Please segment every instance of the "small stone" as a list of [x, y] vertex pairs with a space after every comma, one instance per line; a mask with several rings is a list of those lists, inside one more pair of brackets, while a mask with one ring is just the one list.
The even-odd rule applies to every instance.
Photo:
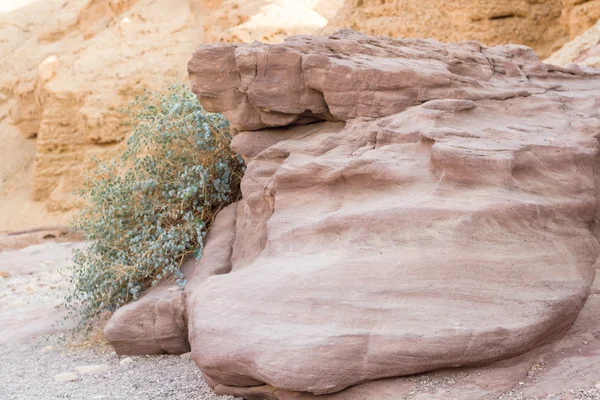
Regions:
[[525, 383], [523, 382], [519, 382], [519, 385], [525, 385]]
[[192, 358], [192, 353], [190, 352], [186, 352], [188, 353], [184, 353], [180, 355], [181, 358], [190, 359]]
[[600, 381], [596, 383], [595, 388], [600, 389]]
[[64, 373], [58, 374], [54, 376], [54, 380], [58, 382], [69, 382], [77, 380], [78, 378], [77, 374], [73, 372], [68, 372]]
[[134, 362], [132, 358], [128, 357], [127, 357], [120, 360], [120, 365], [125, 365], [132, 364]]
[[101, 364], [99, 365], [79, 366], [74, 368], [75, 371], [81, 374], [91, 374], [102, 373], [106, 372], [110, 370], [109, 366], [105, 364]]
[[0, 271], [0, 277], [5, 278], [6, 278], [10, 277], [10, 273], [7, 271]]
[[39, 351], [43, 354], [50, 352], [54, 350], [54, 346], [46, 346], [44, 347]]

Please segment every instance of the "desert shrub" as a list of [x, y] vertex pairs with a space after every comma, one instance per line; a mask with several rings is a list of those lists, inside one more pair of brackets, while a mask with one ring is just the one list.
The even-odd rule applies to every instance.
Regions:
[[74, 253], [74, 266], [70, 276], [71, 290], [65, 301], [70, 316], [79, 318], [83, 327], [105, 310], [111, 311], [139, 297], [142, 292], [165, 278], [175, 278], [180, 285], [186, 284], [179, 268], [189, 255], [201, 256], [204, 237], [218, 210], [239, 198], [239, 184], [244, 169], [242, 159], [231, 150], [228, 121], [221, 115], [208, 113], [203, 109], [194, 95], [184, 86], [174, 85], [166, 94], [147, 92], [128, 108], [134, 126], [126, 148], [119, 158], [109, 162], [97, 162], [97, 168], [87, 177], [80, 193], [86, 205], [75, 221], [74, 228], [84, 234], [89, 246]]

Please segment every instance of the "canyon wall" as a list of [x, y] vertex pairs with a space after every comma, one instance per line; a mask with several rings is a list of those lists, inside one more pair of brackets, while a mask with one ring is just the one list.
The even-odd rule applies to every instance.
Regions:
[[589, 29], [568, 43], [559, 50], [546, 59], [545, 62], [557, 65], [565, 66], [574, 63], [596, 68], [600, 67], [600, 21]]
[[332, 20], [324, 31], [329, 32], [342, 28], [350, 28], [370, 34], [397, 37], [408, 37], [433, 38], [446, 42], [469, 40], [475, 40], [488, 45], [511, 43], [523, 44], [531, 47], [543, 57], [548, 56], [574, 37], [582, 33], [600, 18], [600, 0], [508, 0], [504, 1], [472, 0], [447, 1], [435, 0], [346, 0], [343, 6]]

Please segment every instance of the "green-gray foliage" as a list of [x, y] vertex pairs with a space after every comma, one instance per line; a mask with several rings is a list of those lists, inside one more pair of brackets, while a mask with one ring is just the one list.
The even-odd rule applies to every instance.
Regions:
[[98, 162], [97, 167], [87, 179], [80, 193], [86, 205], [75, 222], [75, 229], [84, 233], [89, 247], [75, 253], [70, 292], [65, 301], [71, 316], [78, 316], [83, 327], [106, 309], [111, 311], [137, 298], [142, 292], [163, 279], [174, 276], [181, 285], [186, 284], [179, 268], [183, 261], [192, 254], [199, 258], [202, 252], [203, 239], [216, 213], [224, 206], [238, 199], [240, 179], [243, 173], [243, 160], [230, 149], [231, 138], [227, 121], [222, 115], [207, 113], [185, 86], [174, 85], [164, 94], [147, 92], [132, 105], [130, 113], [134, 124], [134, 130], [127, 143], [127, 148], [119, 158], [108, 163]]

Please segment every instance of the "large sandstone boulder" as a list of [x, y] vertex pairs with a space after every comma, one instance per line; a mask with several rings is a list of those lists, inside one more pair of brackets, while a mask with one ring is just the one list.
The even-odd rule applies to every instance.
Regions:
[[363, 382], [449, 367], [481, 365], [525, 353], [566, 333], [589, 295], [599, 243], [591, 231], [597, 207], [596, 164], [598, 152], [600, 71], [575, 67], [563, 68], [541, 63], [531, 49], [520, 46], [485, 47], [473, 42], [446, 45], [432, 40], [397, 40], [343, 31], [328, 37], [294, 37], [279, 45], [225, 45], [200, 47], [188, 64], [193, 89], [208, 110], [226, 114], [236, 132], [232, 146], [247, 159], [247, 171], [242, 183], [243, 199], [236, 207], [235, 238], [231, 250], [231, 273], [209, 277], [193, 287], [188, 304], [189, 338], [194, 358], [210, 383], [221, 392], [241, 393], [243, 387], [257, 387], [250, 395], [290, 399], [293, 393], [329, 394]]

